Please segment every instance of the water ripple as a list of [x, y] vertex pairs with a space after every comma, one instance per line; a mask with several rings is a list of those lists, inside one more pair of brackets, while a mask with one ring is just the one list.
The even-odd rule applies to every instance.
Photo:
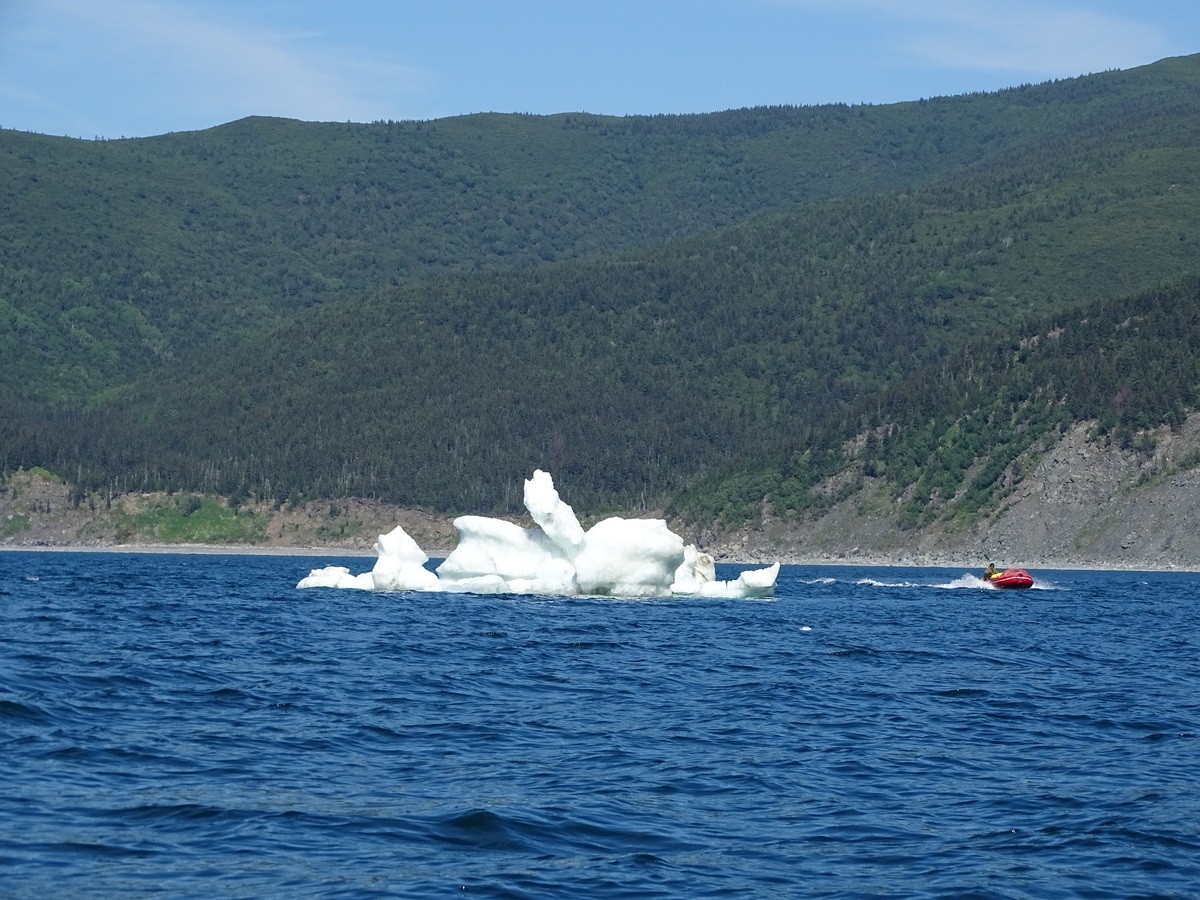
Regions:
[[0, 638], [0, 895], [19, 897], [68, 894], [431, 896], [453, 891], [493, 896], [734, 897], [783, 896], [1189, 896], [1200, 881], [1200, 803], [1193, 784], [1200, 760], [1198, 576], [1054, 572], [1053, 590], [1016, 595], [967, 589], [969, 575], [941, 570], [783, 569], [776, 602], [574, 599], [296, 592], [290, 586], [318, 562], [310, 559], [17, 553], [4, 556], [0, 595], [7, 626]]

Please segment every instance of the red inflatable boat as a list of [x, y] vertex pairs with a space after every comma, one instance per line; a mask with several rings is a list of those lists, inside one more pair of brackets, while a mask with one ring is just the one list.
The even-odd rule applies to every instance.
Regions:
[[1034, 579], [1025, 570], [1016, 568], [1008, 568], [993, 575], [989, 580], [994, 587], [1004, 589], [1026, 589], [1033, 587]]

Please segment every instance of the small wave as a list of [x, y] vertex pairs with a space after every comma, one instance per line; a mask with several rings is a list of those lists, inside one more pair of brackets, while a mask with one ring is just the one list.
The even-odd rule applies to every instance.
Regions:
[[827, 576], [810, 579], [801, 579], [799, 583], [810, 586], [817, 585], [833, 585], [837, 583], [836, 578]]
[[219, 704], [235, 704], [246, 703], [265, 704], [269, 702], [266, 698], [258, 696], [248, 691], [232, 687], [221, 687], [204, 692], [204, 696], [211, 702]]
[[935, 696], [952, 699], [980, 699], [989, 697], [992, 693], [988, 690], [975, 688], [950, 688], [936, 691], [932, 694]]
[[107, 843], [70, 840], [52, 844], [42, 845], [38, 848], [49, 852], [63, 851], [73, 856], [122, 858], [123, 857], [145, 858], [157, 856], [157, 851], [146, 848], [123, 846]]
[[857, 647], [848, 647], [836, 650], [830, 651], [829, 655], [837, 657], [853, 657], [862, 656], [873, 657], [881, 655], [881, 651], [873, 647], [867, 646], [859, 646]]
[[447, 816], [435, 823], [433, 830], [438, 838], [449, 843], [493, 850], [516, 850], [531, 849], [536, 843], [532, 838], [530, 826], [516, 819], [500, 815], [485, 809], [473, 809], [468, 811]]
[[39, 707], [8, 700], [0, 700], [0, 721], [8, 721], [44, 724], [51, 722], [51, 716], [47, 711]]
[[870, 578], [861, 578], [853, 582], [857, 585], [872, 587], [898, 588], [917, 587], [922, 586], [911, 582], [888, 582]]
[[518, 851], [543, 854], [584, 853], [609, 853], [617, 847], [630, 854], [642, 854], [644, 862], [653, 863], [664, 853], [695, 849], [695, 845], [649, 829], [630, 826], [625, 820], [611, 821], [606, 817], [579, 817], [564, 810], [549, 814], [516, 815], [511, 810], [500, 813], [480, 807], [438, 817], [429, 821], [429, 833], [436, 841], [483, 850]]
[[563, 645], [571, 651], [592, 650], [620, 650], [624, 645], [621, 641], [611, 640], [579, 640], [567, 642]]
[[202, 822], [226, 820], [234, 820], [238, 821], [256, 816], [255, 812], [226, 807], [194, 803], [180, 803], [178, 804], [148, 804], [112, 810], [107, 813], [109, 816], [127, 821], [154, 822]]

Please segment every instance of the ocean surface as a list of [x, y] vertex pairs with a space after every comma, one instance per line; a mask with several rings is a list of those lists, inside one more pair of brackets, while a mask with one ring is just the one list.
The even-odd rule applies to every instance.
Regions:
[[368, 593], [293, 587], [310, 569], [333, 564], [368, 571], [372, 561], [302, 557], [0, 552], [0, 897], [135, 897], [1108, 897], [1200, 895], [1200, 575], [1034, 570], [1040, 586], [1024, 592], [986, 590], [963, 570], [785, 566], [774, 600], [622, 600]]

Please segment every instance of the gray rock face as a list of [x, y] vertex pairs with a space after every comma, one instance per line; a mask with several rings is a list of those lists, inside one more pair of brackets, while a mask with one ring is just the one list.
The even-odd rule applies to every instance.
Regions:
[[750, 561], [769, 558], [795, 562], [834, 562], [981, 567], [988, 561], [1031, 568], [1044, 567], [1200, 569], [1200, 415], [1191, 417], [1179, 433], [1159, 432], [1153, 454], [1138, 453], [1096, 443], [1089, 438], [1094, 423], [1078, 423], [984, 520], [968, 530], [953, 531], [940, 524], [919, 531], [898, 528], [886, 497], [870, 486], [816, 520], [799, 525], [766, 519], [762, 528], [719, 539], [712, 535], [705, 546], [721, 548], [724, 558]]
[[998, 556], [1080, 565], [1102, 564], [1160, 568], [1200, 566], [1200, 469], [1193, 467], [1200, 447], [1200, 417], [1192, 417], [1178, 434], [1163, 434], [1151, 458], [1112, 447], [1103, 449], [1088, 441], [1088, 427], [1082, 423], [1071, 430], [1012, 494], [992, 524], [978, 533], [982, 545]]

